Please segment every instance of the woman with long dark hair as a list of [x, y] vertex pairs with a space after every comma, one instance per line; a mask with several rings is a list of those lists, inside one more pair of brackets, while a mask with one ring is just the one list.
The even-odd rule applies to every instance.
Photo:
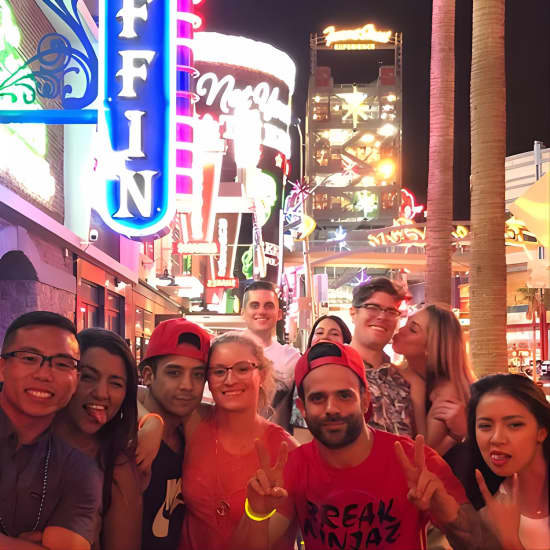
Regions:
[[466, 409], [470, 395], [470, 386], [475, 380], [466, 352], [462, 328], [457, 318], [449, 308], [433, 304], [427, 306], [408, 318], [407, 323], [393, 337], [393, 350], [405, 357], [406, 363], [402, 369], [403, 376], [408, 379], [408, 373], [424, 383], [414, 385], [417, 390], [412, 396], [417, 432], [425, 435], [426, 443], [443, 455], [466, 436]]
[[96, 459], [104, 474], [102, 524], [93, 550], [139, 550], [141, 543], [141, 481], [135, 465], [135, 448], [137, 436], [137, 368], [132, 354], [126, 343], [115, 333], [99, 328], [90, 328], [77, 334], [81, 352], [80, 375], [77, 390], [66, 408], [59, 412], [54, 423], [54, 431], [74, 447]]
[[509, 374], [498, 374], [480, 379], [471, 387], [471, 397], [468, 408], [468, 438], [472, 446], [473, 462], [479, 464], [485, 463], [501, 482], [493, 485], [490, 491], [482, 473], [476, 469], [476, 478], [485, 506], [481, 509], [482, 518], [497, 537], [503, 549], [549, 550], [550, 546], [549, 483], [550, 448], [550, 406], [542, 389], [525, 376]]

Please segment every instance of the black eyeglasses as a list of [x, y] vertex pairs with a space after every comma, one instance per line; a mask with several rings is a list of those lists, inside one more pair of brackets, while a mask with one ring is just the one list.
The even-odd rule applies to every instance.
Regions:
[[78, 369], [79, 365], [79, 360], [65, 355], [57, 355], [49, 356], [36, 352], [19, 350], [11, 352], [5, 353], [0, 356], [4, 359], [13, 358], [24, 367], [25, 367], [32, 371], [36, 370], [42, 367], [45, 363], [49, 363], [51, 368], [60, 373], [70, 373]]
[[372, 303], [365, 303], [355, 307], [358, 309], [365, 309], [368, 315], [374, 317], [384, 314], [391, 318], [397, 318], [401, 316], [401, 312], [397, 309], [392, 307], [384, 308], [376, 304]]

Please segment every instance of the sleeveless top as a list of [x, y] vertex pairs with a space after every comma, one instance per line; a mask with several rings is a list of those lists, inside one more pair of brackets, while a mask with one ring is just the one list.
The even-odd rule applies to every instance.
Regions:
[[[233, 455], [226, 451], [217, 439], [215, 420], [215, 414], [210, 414], [207, 418], [203, 419], [189, 441], [183, 467], [182, 483], [183, 495], [186, 507], [180, 550], [227, 550], [229, 542], [244, 512], [244, 506], [247, 484], [260, 466], [255, 448], [245, 455]], [[281, 443], [291, 439], [290, 435], [280, 427], [267, 421], [262, 439], [267, 447], [273, 464], [278, 454]], [[293, 546], [292, 528], [274, 550], [291, 550]]]

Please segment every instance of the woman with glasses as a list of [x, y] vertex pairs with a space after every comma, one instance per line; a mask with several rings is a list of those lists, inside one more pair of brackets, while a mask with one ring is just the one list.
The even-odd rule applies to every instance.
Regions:
[[[182, 477], [183, 497], [186, 507], [186, 511], [180, 548], [184, 550], [227, 550], [229, 541], [243, 514], [247, 483], [260, 467], [254, 441], [260, 440], [266, 445], [274, 462], [282, 442], [286, 442], [290, 450], [298, 445], [282, 428], [264, 419], [257, 413], [270, 403], [274, 385], [271, 372], [271, 363], [264, 357], [262, 347], [250, 337], [234, 332], [229, 332], [215, 339], [211, 344], [207, 380], [215, 404], [192, 433], [188, 436]], [[292, 532], [288, 538], [277, 546], [276, 550], [285, 550], [293, 548]]]
[[54, 431], [74, 447], [97, 460], [104, 475], [102, 518], [93, 550], [139, 550], [141, 543], [141, 480], [135, 467], [135, 447], [137, 435], [137, 370], [135, 361], [126, 343], [115, 333], [100, 328], [90, 328], [77, 334], [81, 353], [79, 382], [75, 393], [66, 408], [59, 412], [54, 421]]
[[416, 419], [419, 426], [425, 426], [426, 444], [433, 448], [443, 455], [466, 436], [466, 408], [470, 395], [470, 386], [476, 379], [470, 367], [466, 351], [462, 329], [458, 320], [452, 311], [447, 308], [436, 305], [429, 305], [408, 318], [407, 323], [396, 334], [393, 339], [393, 349], [406, 358], [405, 371], [410, 370], [422, 379], [425, 392], [425, 407], [423, 411], [415, 410], [415, 416], [424, 416]]

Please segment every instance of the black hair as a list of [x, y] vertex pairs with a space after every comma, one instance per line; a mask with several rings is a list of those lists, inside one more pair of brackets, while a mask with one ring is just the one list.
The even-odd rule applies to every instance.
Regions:
[[125, 459], [134, 461], [137, 441], [137, 368], [135, 360], [126, 342], [116, 333], [100, 328], [88, 328], [77, 334], [82, 356], [90, 348], [101, 348], [113, 355], [120, 357], [124, 363], [126, 375], [126, 393], [120, 409], [111, 420], [100, 429], [98, 435], [100, 447], [99, 462], [104, 474], [103, 497], [103, 515], [107, 512], [111, 502], [111, 491], [115, 466]]
[[69, 319], [57, 313], [46, 311], [33, 311], [21, 315], [14, 320], [8, 327], [5, 334], [1, 353], [5, 353], [14, 340], [16, 332], [20, 329], [30, 326], [52, 326], [66, 331], [76, 336], [77, 331], [73, 322]]
[[391, 280], [386, 277], [378, 277], [355, 287], [353, 291], [352, 304], [353, 307], [359, 307], [376, 292], [383, 292], [395, 298], [396, 302], [406, 298], [406, 294], [401, 284]]
[[[316, 359], [329, 356], [336, 357], [341, 357], [342, 353], [339, 347], [333, 343], [323, 341], [317, 343], [306, 351], [308, 363]], [[305, 402], [305, 396], [303, 386], [303, 378], [301, 384], [297, 388], [298, 395], [303, 402]], [[363, 382], [359, 376], [353, 371], [358, 378], [361, 395], [366, 390]]]
[[348, 327], [344, 321], [338, 316], [334, 315], [323, 315], [316, 320], [311, 329], [307, 345], [307, 349], [311, 348], [313, 338], [317, 327], [320, 322], [326, 319], [330, 319], [337, 323], [341, 330], [342, 331], [343, 341], [344, 344], [350, 344], [352, 339], [351, 333]]
[[246, 308], [249, 298], [249, 291], [265, 290], [273, 292], [276, 298], [277, 304], [279, 304], [279, 295], [276, 286], [272, 283], [268, 281], [255, 281], [247, 286], [244, 291], [242, 303], [242, 309]]
[[[476, 438], [476, 420], [477, 408], [482, 397], [489, 393], [498, 393], [508, 395], [523, 404], [534, 416], [539, 426], [547, 429], [548, 435], [542, 444], [544, 457], [550, 469], [550, 405], [542, 389], [531, 380], [525, 376], [513, 374], [494, 374], [480, 379], [471, 386], [471, 396], [468, 406], [468, 439], [475, 464], [480, 464], [484, 463]], [[489, 487], [493, 493], [504, 478], [499, 478], [499, 483], [495, 486]]]

